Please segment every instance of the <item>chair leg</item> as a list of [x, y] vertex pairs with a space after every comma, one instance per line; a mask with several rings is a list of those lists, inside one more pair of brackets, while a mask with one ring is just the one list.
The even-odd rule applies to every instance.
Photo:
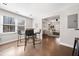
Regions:
[[33, 35], [33, 45], [35, 49], [35, 39]]
[[78, 57], [79, 55], [79, 43], [78, 45]]
[[40, 35], [39, 33], [39, 35], [39, 38], [41, 44]]
[[20, 42], [21, 44], [21, 35], [18, 35], [17, 45], [18, 47]]
[[77, 56], [79, 56], [79, 44], [77, 40]]
[[24, 51], [26, 48], [27, 42], [27, 38], [25, 36], [25, 42]]
[[19, 41], [19, 35], [18, 36], [17, 45], [18, 47]]
[[17, 48], [19, 45], [19, 40], [17, 40]]
[[75, 49], [77, 41], [75, 39], [73, 51], [72, 54], [73, 57], [74, 55]]
[[20, 43], [21, 41], [21, 34], [20, 36]]

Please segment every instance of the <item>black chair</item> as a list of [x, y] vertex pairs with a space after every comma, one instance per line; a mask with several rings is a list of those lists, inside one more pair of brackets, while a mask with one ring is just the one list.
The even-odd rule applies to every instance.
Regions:
[[25, 32], [25, 45], [24, 50], [26, 48], [27, 42], [28, 39], [31, 38], [33, 39], [33, 45], [35, 49], [35, 38], [34, 29], [27, 29]]
[[[73, 57], [75, 54], [78, 56], [79, 56], [79, 38], [75, 38], [74, 45], [72, 53]], [[76, 47], [77, 45], [77, 49]], [[76, 53], [75, 53], [75, 52], [76, 52]]]

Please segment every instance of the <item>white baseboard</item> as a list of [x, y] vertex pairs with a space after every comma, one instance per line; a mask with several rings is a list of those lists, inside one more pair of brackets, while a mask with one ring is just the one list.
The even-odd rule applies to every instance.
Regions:
[[[72, 48], [73, 48], [73, 46], [65, 43], [60, 42], [59, 44], [62, 45]], [[11, 42], [18, 40], [16, 39], [12, 40], [11, 40], [4, 42], [0, 43], [0, 45], [1, 45]], [[42, 39], [41, 38], [41, 40], [42, 40]]]
[[60, 44], [68, 47], [73, 48], [73, 46], [65, 43], [60, 42]]
[[1, 45], [11, 42], [18, 40], [16, 39], [12, 39], [14, 40], [4, 41], [6, 42], [1, 42], [0, 45]]

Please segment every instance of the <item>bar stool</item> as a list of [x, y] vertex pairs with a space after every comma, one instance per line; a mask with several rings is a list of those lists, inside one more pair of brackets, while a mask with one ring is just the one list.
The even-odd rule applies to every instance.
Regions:
[[[75, 53], [75, 50], [78, 57], [79, 55], [79, 38], [75, 38], [74, 45], [72, 53], [73, 57]], [[77, 50], [76, 48], [77, 45]]]
[[34, 29], [27, 29], [25, 32], [25, 45], [24, 50], [25, 50], [27, 43], [27, 41], [30, 39], [28, 38], [32, 38], [33, 42], [33, 46], [35, 49], [35, 38]]
[[20, 46], [21, 45], [22, 35], [21, 30], [18, 30], [17, 33], [18, 35], [17, 46]]
[[[41, 43], [41, 42], [40, 39], [41, 28], [39, 31], [35, 33], [36, 35], [35, 34], [36, 38], [35, 36], [36, 40], [34, 41], [40, 41], [39, 43]], [[38, 36], [39, 36], [39, 37], [38, 38]]]

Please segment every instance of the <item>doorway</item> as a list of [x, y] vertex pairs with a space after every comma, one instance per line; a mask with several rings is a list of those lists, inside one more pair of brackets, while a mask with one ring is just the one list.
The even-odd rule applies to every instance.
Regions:
[[60, 16], [58, 14], [57, 16], [53, 16], [45, 18], [42, 19], [42, 27], [43, 33], [43, 37], [46, 35], [52, 37], [59, 38], [60, 36]]

